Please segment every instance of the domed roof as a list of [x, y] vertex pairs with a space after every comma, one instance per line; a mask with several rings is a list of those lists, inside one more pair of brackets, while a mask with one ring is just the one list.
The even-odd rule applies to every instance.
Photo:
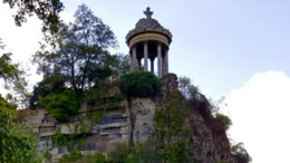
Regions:
[[146, 15], [146, 18], [143, 18], [139, 20], [136, 24], [134, 29], [129, 32], [126, 37], [127, 43], [128, 43], [130, 39], [137, 35], [141, 33], [150, 32], [160, 33], [168, 38], [169, 42], [171, 42], [172, 35], [169, 30], [165, 29], [158, 21], [152, 18], [153, 12], [149, 10], [151, 9], [148, 6], [145, 12], [144, 10], [144, 14]]
[[159, 28], [163, 28], [159, 23], [157, 20], [150, 18], [152, 19], [143, 18], [139, 20], [136, 24], [135, 29], [147, 29], [149, 28], [154, 29]]

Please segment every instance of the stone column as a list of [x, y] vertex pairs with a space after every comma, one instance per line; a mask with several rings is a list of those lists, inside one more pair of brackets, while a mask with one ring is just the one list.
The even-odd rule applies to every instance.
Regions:
[[146, 42], [144, 42], [144, 71], [148, 71], [148, 43]]
[[162, 52], [161, 45], [159, 42], [157, 49], [158, 64], [158, 77], [161, 78], [162, 76]]
[[154, 62], [155, 58], [153, 56], [151, 59], [150, 57], [151, 65], [151, 72], [154, 73]]
[[137, 64], [136, 49], [136, 48], [134, 45], [132, 49], [131, 62], [131, 72], [136, 70]]
[[168, 50], [169, 49], [165, 50], [165, 52], [163, 60], [163, 76], [167, 74], [168, 74]]

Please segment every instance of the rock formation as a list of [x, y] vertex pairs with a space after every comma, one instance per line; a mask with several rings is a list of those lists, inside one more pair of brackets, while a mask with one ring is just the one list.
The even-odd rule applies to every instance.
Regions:
[[[105, 153], [114, 150], [116, 143], [124, 143], [128, 145], [133, 145], [137, 143], [144, 142], [154, 136], [154, 122], [153, 120], [155, 111], [162, 106], [162, 101], [170, 92], [178, 90], [178, 84], [176, 75], [172, 74], [168, 74], [162, 78], [161, 97], [153, 99], [151, 98], [135, 98], [130, 101], [122, 100], [116, 108], [126, 108], [124, 109], [112, 109], [105, 112], [100, 112], [101, 109], [89, 109], [88, 105], [83, 105], [81, 110], [78, 115], [74, 115], [69, 123], [59, 123], [45, 111], [45, 109], [30, 110], [28, 109], [20, 111], [28, 113], [30, 115], [23, 118], [19, 118], [31, 127], [32, 131], [38, 134], [38, 152], [44, 152], [49, 151], [52, 155], [52, 160], [56, 161], [69, 151], [69, 145], [59, 145], [53, 144], [53, 140], [56, 136], [69, 137], [73, 135], [82, 134], [86, 135], [83, 145], [80, 150], [83, 154], [100, 152]], [[191, 112], [186, 121], [188, 127], [192, 129], [194, 136], [194, 144], [192, 148], [193, 153], [197, 156], [200, 163], [213, 163], [219, 160], [223, 160], [229, 163], [239, 162], [236, 157], [232, 154], [230, 144], [225, 132], [225, 129], [221, 127], [198, 109], [196, 105], [189, 105]], [[106, 97], [107, 99], [120, 92], [114, 87], [115, 91]], [[88, 114], [98, 116], [97, 120], [89, 118]]]

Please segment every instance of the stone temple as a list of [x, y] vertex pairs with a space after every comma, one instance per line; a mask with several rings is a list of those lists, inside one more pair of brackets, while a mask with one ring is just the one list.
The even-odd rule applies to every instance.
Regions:
[[154, 64], [157, 58], [157, 73], [158, 77], [162, 77], [168, 73], [168, 53], [170, 44], [172, 39], [172, 35], [170, 31], [166, 29], [161, 25], [160, 25], [158, 21], [152, 18], [153, 13], [148, 6], [144, 13], [146, 17], [139, 20], [136, 24], [135, 28], [128, 33], [126, 37], [126, 42], [130, 49], [130, 56], [131, 60], [130, 71], [136, 71], [141, 70], [148, 71], [149, 62], [150, 64], [150, 71], [154, 73], [155, 72]]

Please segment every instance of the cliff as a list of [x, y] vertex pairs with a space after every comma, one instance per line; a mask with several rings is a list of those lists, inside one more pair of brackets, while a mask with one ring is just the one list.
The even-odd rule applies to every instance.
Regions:
[[[130, 146], [134, 146], [143, 143], [148, 143], [149, 140], [156, 140], [156, 123], [154, 117], [155, 113], [165, 107], [166, 103], [166, 99], [170, 93], [178, 91], [178, 84], [176, 74], [169, 74], [162, 79], [161, 96], [153, 98], [135, 98], [129, 99], [123, 98], [119, 98], [120, 90], [117, 86], [113, 84], [108, 87], [100, 94], [103, 100], [97, 103], [91, 100], [83, 104], [78, 114], [71, 117], [70, 121], [66, 123], [58, 123], [45, 109], [29, 110], [23, 110], [21, 115], [26, 115], [17, 119], [24, 122], [38, 135], [38, 152], [45, 154], [46, 161], [56, 162], [71, 151], [78, 151], [83, 155], [97, 153], [102, 153], [106, 155], [109, 152], [116, 150], [116, 144], [124, 144]], [[185, 128], [190, 130], [193, 142], [189, 147], [192, 158], [189, 162], [208, 163], [222, 162], [231, 163], [241, 163], [245, 162], [232, 153], [230, 144], [226, 134], [224, 125], [215, 119], [208, 109], [207, 102], [200, 99], [193, 101], [187, 100], [185, 104], [188, 111], [185, 116]], [[177, 140], [176, 135], [172, 141]]]

